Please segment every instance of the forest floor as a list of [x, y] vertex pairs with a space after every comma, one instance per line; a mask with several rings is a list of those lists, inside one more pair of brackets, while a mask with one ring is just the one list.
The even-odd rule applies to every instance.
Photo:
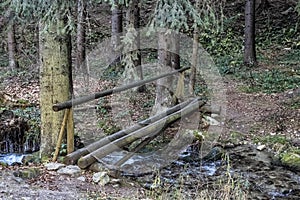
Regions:
[[[295, 41], [299, 34], [294, 30], [298, 15], [286, 13], [293, 1], [270, 0], [271, 4], [262, 5], [260, 14], [257, 19], [258, 23], [257, 36], [259, 49], [257, 53], [259, 57], [259, 67], [245, 70], [234, 65], [234, 72], [224, 75], [225, 88], [227, 89], [226, 96], [227, 112], [222, 134], [219, 141], [228, 156], [219, 162], [213, 163], [210, 167], [215, 170], [211, 176], [203, 169], [209, 165], [196, 162], [179, 160], [162, 169], [160, 174], [155, 173], [136, 178], [121, 176], [118, 181], [103, 186], [93, 183], [92, 178], [93, 172], [86, 170], [80, 175], [84, 180], [46, 170], [42, 163], [26, 166], [0, 166], [0, 199], [6, 200], [15, 199], [22, 199], [26, 200], [37, 199], [70, 200], [77, 199], [202, 199], [300, 199], [300, 171], [280, 165], [274, 161], [273, 157], [290, 149], [296, 150], [299, 156], [300, 140], [300, 93], [299, 82], [300, 62], [299, 41]], [[24, 107], [39, 107], [39, 78], [38, 67], [33, 66], [23, 71], [10, 71], [5, 68], [0, 67], [0, 105], [11, 108], [16, 109]], [[231, 16], [230, 20], [236, 20], [237, 25], [229, 30], [243, 31], [242, 23], [244, 19], [240, 12], [244, 6], [244, 0], [228, 1], [224, 14]], [[218, 38], [216, 47], [221, 49], [223, 55], [223, 50], [229, 49], [229, 53], [237, 50], [240, 54], [243, 37], [241, 32], [237, 38], [231, 31], [224, 33], [239, 45], [231, 46], [225, 42], [220, 44]], [[31, 179], [24, 179], [15, 175], [21, 170], [32, 167], [39, 168], [39, 175]], [[275, 44], [276, 38], [284, 40], [285, 46]], [[163, 187], [148, 187], [155, 182], [159, 182]], [[108, 132], [113, 130], [111, 124], [102, 124], [109, 128]], [[294, 40], [285, 40], [289, 33]], [[282, 32], [271, 32], [271, 27]], [[271, 17], [276, 24], [269, 24], [273, 20], [265, 20]], [[145, 102], [147, 106], [151, 106], [153, 102]], [[290, 47], [294, 41], [296, 49]], [[230, 60], [239, 60], [234, 56]], [[223, 65], [229, 66], [231, 61]], [[97, 92], [105, 88], [97, 88]], [[105, 19], [109, 22], [108, 14]], [[107, 85], [102, 82], [101, 87]], [[110, 31], [109, 24], [106, 30]], [[215, 38], [207, 38], [211, 41]], [[104, 30], [99, 30], [100, 34]], [[256, 148], [260, 146], [260, 151]]]
[[[241, 189], [247, 198], [268, 199], [272, 198], [277, 199], [294, 199], [300, 196], [300, 190], [296, 188], [300, 183], [300, 175], [299, 171], [291, 171], [281, 166], [276, 166], [269, 158], [287, 146], [291, 146], [298, 148], [300, 144], [300, 110], [299, 106], [300, 92], [299, 88], [286, 90], [282, 92], [268, 94], [260, 92], [249, 93], [244, 91], [245, 84], [228, 75], [224, 80], [227, 90], [227, 110], [225, 128], [222, 136], [220, 142], [234, 145], [224, 149], [229, 155], [230, 160], [233, 173], [245, 182], [247, 180], [252, 186], [247, 189]], [[85, 177], [85, 181], [79, 180], [75, 177], [60, 175], [55, 172], [45, 170], [44, 165], [37, 165], [40, 170], [40, 175], [32, 179], [23, 179], [15, 176], [14, 173], [19, 170], [28, 166], [18, 167], [20, 166], [1, 167], [0, 180], [0, 199], [144, 199], [156, 199], [158, 194], [161, 194], [161, 190], [158, 192], [146, 189], [135, 179], [123, 177], [115, 184], [109, 184], [105, 186], [99, 186], [91, 181], [92, 172], [84, 171], [82, 175]], [[31, 73], [24, 73], [27, 75], [21, 74], [6, 77], [2, 83], [1, 89], [5, 94], [9, 94], [11, 98], [7, 104], [15, 104], [16, 99], [34, 105], [38, 105], [38, 96], [39, 90], [38, 81], [35, 77], [30, 78]], [[200, 199], [199, 195], [203, 195], [200, 191], [207, 191], [207, 186], [218, 180], [218, 174], [206, 179], [197, 189], [199, 194], [192, 194]], [[174, 174], [178, 174], [182, 173], [182, 168], [175, 167], [170, 169]], [[266, 146], [262, 153], [257, 151], [256, 146], [263, 144]], [[186, 180], [186, 185], [196, 180]], [[148, 179], [155, 180], [155, 177], [148, 177]], [[195, 193], [195, 188], [190, 192]], [[226, 165], [218, 169], [224, 169]], [[211, 189], [215, 189], [214, 185]]]

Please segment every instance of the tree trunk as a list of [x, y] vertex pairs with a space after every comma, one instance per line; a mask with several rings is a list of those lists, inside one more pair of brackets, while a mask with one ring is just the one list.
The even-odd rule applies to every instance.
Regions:
[[41, 143], [40, 152], [41, 156], [48, 156], [54, 149], [63, 118], [63, 112], [54, 112], [52, 109], [53, 104], [71, 99], [71, 95], [70, 88], [71, 90], [70, 81], [71, 74], [70, 67], [70, 44], [68, 34], [61, 31], [65, 26], [65, 21], [61, 18], [59, 18], [53, 22], [48, 22], [47, 27], [47, 31], [43, 31], [44, 27], [40, 27], [40, 57], [41, 61], [40, 74], [40, 94], [41, 116]]
[[17, 49], [15, 35], [15, 27], [14, 20], [12, 20], [8, 26], [8, 34], [7, 32], [8, 39], [7, 37], [8, 43], [8, 50], [9, 64], [9, 68], [12, 70], [19, 68], [19, 64], [17, 58]]
[[117, 50], [119, 48], [120, 44], [120, 33], [122, 33], [122, 11], [121, 7], [116, 0], [115, 2], [114, 0], [114, 7], [112, 9], [111, 27], [112, 29], [112, 43], [113, 49]]
[[87, 72], [87, 66], [85, 61], [84, 63], [86, 56], [86, 48], [85, 50], [86, 36], [85, 24], [86, 16], [86, 1], [82, 0], [78, 0], [77, 5], [77, 43], [76, 68], [82, 71], [82, 73], [86, 74]]
[[[137, 29], [137, 35], [135, 39], [136, 51], [137, 58], [133, 61], [135, 67], [137, 71], [138, 76], [140, 80], [143, 80], [143, 73], [141, 63], [140, 41], [140, 36], [138, 28], [139, 29], [140, 27], [140, 0], [131, 0], [126, 14], [127, 23], [127, 27], [133, 27], [136, 31]], [[144, 92], [146, 88], [144, 84], [143, 86], [138, 87], [138, 91], [140, 92]]]
[[[173, 96], [172, 82], [173, 78], [165, 78], [157, 81], [156, 88], [156, 95], [155, 104], [153, 110], [154, 113], [161, 112], [162, 110], [166, 110], [170, 106], [174, 105]], [[165, 31], [160, 31], [158, 34], [158, 61], [160, 69], [160, 73], [164, 73], [170, 71], [171, 71], [172, 67], [171, 57], [170, 46], [171, 42], [170, 39], [170, 35], [165, 33]]]
[[175, 69], [179, 69], [180, 67], [180, 42], [179, 33], [175, 32], [172, 35], [172, 40], [173, 40], [172, 44], [173, 44], [172, 50], [171, 57], [172, 68]]
[[245, 9], [245, 39], [244, 58], [244, 63], [247, 65], [251, 66], [256, 65], [256, 59], [255, 40], [255, 0], [246, 0]]
[[193, 50], [191, 64], [190, 82], [189, 83], [189, 93], [192, 97], [194, 94], [196, 79], [196, 74], [197, 72], [196, 67], [198, 63], [197, 64], [198, 58], [198, 47], [199, 39], [197, 27], [194, 31], [193, 38]]

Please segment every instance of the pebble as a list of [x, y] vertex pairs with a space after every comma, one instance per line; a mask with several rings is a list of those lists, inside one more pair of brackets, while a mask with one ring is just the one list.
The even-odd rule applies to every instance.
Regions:
[[261, 151], [265, 149], [266, 147], [266, 145], [260, 145], [255, 148], [260, 151]]

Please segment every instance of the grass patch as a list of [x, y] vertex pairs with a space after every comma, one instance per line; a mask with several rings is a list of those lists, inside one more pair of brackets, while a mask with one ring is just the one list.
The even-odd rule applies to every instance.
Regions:
[[274, 144], [283, 144], [281, 145], [289, 144], [289, 139], [284, 136], [274, 135], [276, 136], [271, 136], [257, 137], [252, 140], [256, 143], [257, 143], [273, 145]]
[[255, 72], [251, 73], [250, 71], [248, 78], [247, 76], [245, 81], [244, 79], [245, 85], [239, 88], [244, 92], [250, 93], [261, 92], [269, 94], [272, 93], [277, 93], [285, 91], [289, 89], [294, 89], [299, 87], [300, 85], [300, 76], [286, 71], [281, 71], [277, 69], [273, 69], [268, 71], [260, 72]]

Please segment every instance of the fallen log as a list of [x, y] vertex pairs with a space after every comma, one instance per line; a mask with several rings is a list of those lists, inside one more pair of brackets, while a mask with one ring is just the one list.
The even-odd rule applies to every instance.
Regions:
[[183, 108], [189, 104], [193, 101], [197, 101], [201, 99], [197, 98], [195, 99], [191, 99], [181, 103], [171, 108], [170, 108], [164, 112], [151, 117], [136, 124], [132, 126], [125, 130], [122, 130], [111, 135], [101, 139], [91, 144], [72, 153], [67, 155], [64, 160], [64, 164], [72, 165], [76, 163], [80, 157], [84, 156], [88, 154], [93, 151], [94, 151], [111, 142], [122, 137], [131, 133], [143, 127], [161, 119], [166, 116], [171, 114]]
[[167, 124], [169, 124], [179, 119], [184, 116], [191, 114], [194, 112], [199, 110], [199, 106], [202, 106], [206, 103], [202, 102], [197, 102], [199, 101], [195, 102], [191, 103], [193, 104], [187, 106], [180, 110], [161, 119], [140, 129], [122, 137], [96, 150], [82, 157], [78, 160], [78, 166], [81, 168], [85, 168], [87, 167], [98, 160], [115, 151], [141, 138], [146, 137], [150, 135], [153, 136], [152, 133], [158, 133], [160, 132], [156, 130], [159, 130]]
[[156, 80], [182, 72], [187, 70], [191, 68], [190, 67], [187, 67], [180, 69], [172, 72], [163, 74], [149, 79], [145, 80], [138, 81], [127, 85], [118, 87], [113, 89], [106, 90], [101, 92], [93, 93], [95, 94], [88, 95], [74, 99], [64, 102], [56, 104], [53, 105], [53, 110], [57, 112], [58, 111], [65, 109], [91, 101], [99, 98], [102, 97], [110, 95], [114, 93], [117, 93], [125, 90], [144, 85], [144, 84], [155, 81]]

